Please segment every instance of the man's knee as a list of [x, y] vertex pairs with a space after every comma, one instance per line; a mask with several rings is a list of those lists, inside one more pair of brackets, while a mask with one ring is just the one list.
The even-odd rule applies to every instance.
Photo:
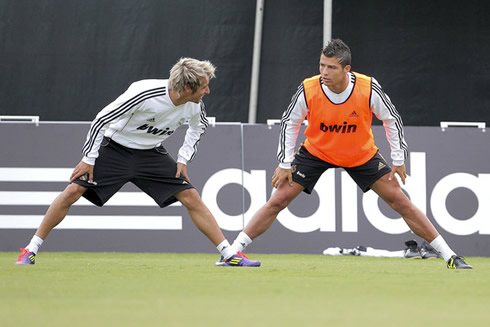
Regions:
[[413, 205], [408, 197], [401, 191], [400, 192], [394, 193], [390, 198], [386, 200], [387, 203], [392, 209], [401, 214], [405, 213], [412, 208]]
[[87, 189], [87, 188], [82, 186], [75, 183], [70, 183], [61, 194], [60, 197], [65, 203], [70, 205], [76, 202], [84, 193]]
[[199, 194], [196, 189], [192, 188], [188, 189], [186, 189], [175, 194], [175, 198], [181, 202], [186, 208], [190, 208], [194, 206], [199, 205], [203, 202], [202, 201]]
[[278, 213], [288, 206], [292, 199], [287, 198], [289, 197], [283, 196], [274, 196], [269, 199], [269, 200], [266, 205], [267, 206], [273, 211], [277, 213]]
[[286, 184], [280, 186], [280, 188], [275, 192], [273, 194], [266, 204], [265, 206], [269, 208], [272, 211], [277, 214], [285, 208], [302, 192], [304, 188], [300, 185], [294, 182], [292, 187]]

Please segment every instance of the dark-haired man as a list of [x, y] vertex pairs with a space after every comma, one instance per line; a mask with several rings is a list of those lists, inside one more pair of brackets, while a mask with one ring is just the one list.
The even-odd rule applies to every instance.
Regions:
[[[236, 239], [232, 246], [241, 251], [257, 237], [267, 230], [280, 212], [301, 192], [311, 193], [320, 176], [329, 168], [344, 168], [362, 190], [366, 192], [371, 189], [379, 195], [387, 204], [401, 215], [413, 232], [424, 239], [440, 253], [450, 269], [471, 269], [462, 256], [457, 256], [450, 248], [429, 220], [408, 198], [402, 191], [394, 174], [398, 174], [405, 184], [406, 174], [404, 162], [407, 156], [407, 145], [404, 139], [402, 119], [394, 106], [379, 84], [374, 78], [351, 71], [351, 53], [349, 47], [340, 40], [336, 39], [329, 42], [321, 52], [319, 67], [320, 74], [304, 80], [293, 97], [290, 105], [282, 116], [280, 137], [277, 157], [279, 164], [272, 178], [272, 186], [277, 189], [268, 201], [254, 216]], [[391, 150], [392, 168], [378, 152], [371, 129], [373, 114], [382, 121]], [[295, 154], [296, 143], [301, 124], [306, 116], [308, 121], [308, 126], [305, 131], [306, 140]]]

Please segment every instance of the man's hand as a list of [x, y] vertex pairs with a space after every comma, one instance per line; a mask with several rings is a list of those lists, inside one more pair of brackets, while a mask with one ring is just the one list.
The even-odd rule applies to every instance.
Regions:
[[278, 188], [282, 183], [283, 181], [287, 179], [289, 185], [291, 186], [293, 182], [292, 177], [292, 169], [285, 169], [278, 167], [277, 167], [272, 178], [272, 185], [274, 188]]
[[405, 165], [397, 166], [392, 165], [392, 170], [389, 176], [389, 180], [392, 180], [394, 177], [395, 173], [399, 175], [401, 179], [403, 184], [405, 185], [405, 180], [407, 176], [406, 173], [406, 169]]
[[186, 165], [181, 163], [177, 163], [177, 168], [176, 177], [179, 178], [181, 174], [182, 174], [187, 181], [190, 182], [190, 180], [187, 174], [187, 167]]
[[94, 166], [86, 163], [82, 161], [80, 161], [80, 162], [74, 169], [70, 178], [70, 182], [72, 182], [76, 179], [88, 173], [88, 182], [92, 184], [96, 184], [93, 180], [93, 174]]

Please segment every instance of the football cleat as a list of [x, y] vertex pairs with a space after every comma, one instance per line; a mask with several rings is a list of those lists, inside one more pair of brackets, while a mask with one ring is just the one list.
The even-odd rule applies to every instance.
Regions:
[[434, 258], [440, 258], [441, 256], [438, 251], [433, 248], [430, 244], [425, 241], [424, 241], [421, 247], [420, 248], [420, 253], [423, 259]]
[[[215, 266], [225, 266], [226, 264], [223, 256], [220, 256], [220, 258], [215, 264]], [[249, 259], [249, 257], [245, 254], [239, 251], [238, 250], [237, 255], [244, 257], [244, 258]]]
[[35, 258], [36, 254], [34, 252], [30, 252], [29, 250], [24, 248], [20, 248], [21, 254], [20, 254], [16, 263], [16, 264], [21, 265], [31, 264], [35, 264]]
[[468, 264], [464, 261], [465, 258], [461, 256], [453, 255], [447, 262], [447, 268], [450, 269], [472, 269], [472, 266]]
[[219, 260], [215, 263], [215, 266], [225, 266], [225, 261], [223, 256], [220, 256]]
[[406, 241], [405, 244], [407, 247], [404, 251], [404, 258], [421, 258], [420, 248], [415, 240], [408, 240], [410, 241]]
[[260, 267], [261, 263], [260, 261], [251, 260], [237, 253], [225, 261], [225, 266], [232, 266], [251, 267]]

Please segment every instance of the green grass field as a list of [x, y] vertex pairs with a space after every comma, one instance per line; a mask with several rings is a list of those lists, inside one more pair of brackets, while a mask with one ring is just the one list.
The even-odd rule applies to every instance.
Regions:
[[331, 257], [319, 255], [251, 255], [253, 259], [262, 260], [262, 268], [214, 267], [218, 255], [202, 254], [57, 253], [41, 252], [34, 266], [18, 266], [14, 264], [18, 253], [0, 251], [0, 326], [219, 326], [223, 325], [248, 326], [488, 326], [490, 322], [490, 258], [467, 258], [474, 270], [447, 270], [442, 260], [437, 260], [349, 257]]

